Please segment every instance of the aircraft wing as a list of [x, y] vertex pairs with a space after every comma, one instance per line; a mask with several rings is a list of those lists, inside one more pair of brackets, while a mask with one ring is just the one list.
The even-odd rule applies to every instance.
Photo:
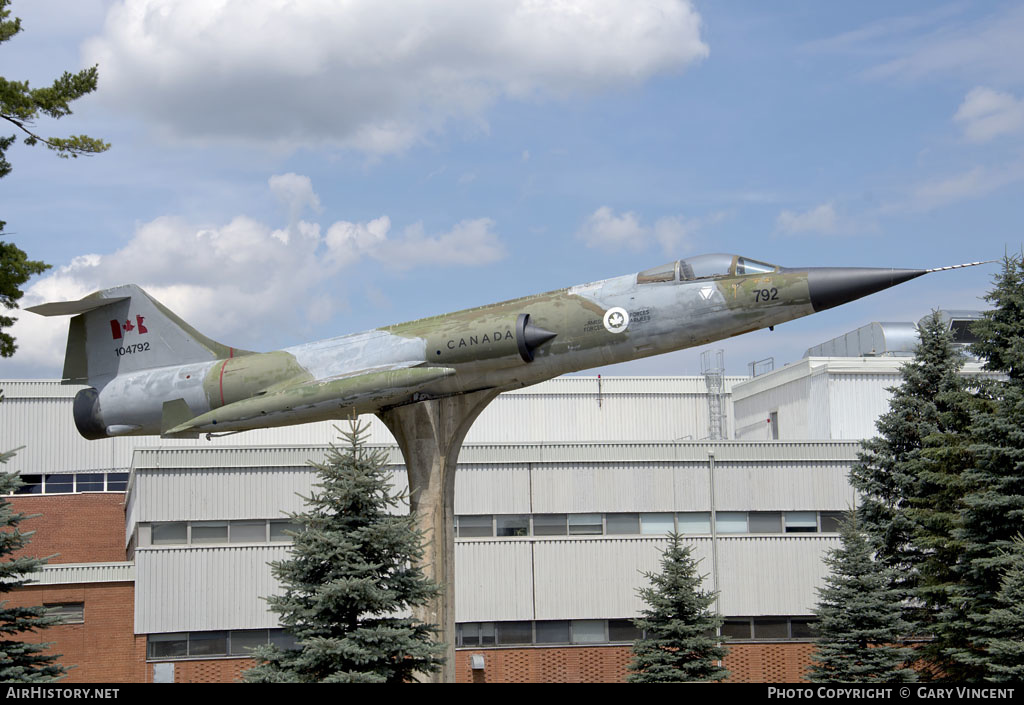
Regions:
[[302, 416], [312, 420], [342, 417], [346, 410], [369, 410], [409, 401], [412, 394], [432, 383], [456, 373], [453, 368], [396, 365], [380, 368], [373, 368], [340, 377], [302, 381], [235, 402], [185, 420], [187, 406], [182, 399], [165, 402], [161, 437], [187, 437], [202, 432], [227, 432], [294, 423], [293, 417]]

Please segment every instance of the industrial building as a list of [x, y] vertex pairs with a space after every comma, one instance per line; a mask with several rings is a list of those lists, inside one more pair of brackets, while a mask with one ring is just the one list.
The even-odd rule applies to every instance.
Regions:
[[[903, 356], [873, 347], [874, 356], [813, 356], [756, 377], [560, 378], [501, 396], [480, 416], [463, 446], [456, 482], [456, 564], [457, 680], [461, 682], [556, 681], [620, 681], [624, 678], [645, 571], [655, 571], [669, 530], [689, 536], [709, 588], [717, 590], [731, 652], [725, 663], [737, 681], [793, 681], [801, 679], [812, 649], [810, 623], [826, 551], [838, 544], [837, 519], [857, 501], [846, 479], [862, 438], [874, 434], [873, 420], [887, 408], [887, 388], [897, 384]], [[337, 432], [327, 423], [192, 440], [124, 437], [86, 442], [75, 431], [70, 408], [77, 388], [54, 381], [11, 380], [0, 384], [6, 398], [0, 409], [4, 447], [25, 446], [8, 466], [27, 483], [12, 500], [19, 511], [42, 514], [27, 524], [37, 531], [30, 549], [36, 555], [59, 554], [16, 599], [58, 609], [67, 622], [42, 635], [73, 669], [66, 682], [227, 682], [251, 665], [246, 649], [268, 641], [289, 642], [262, 599], [278, 590], [267, 563], [288, 555], [288, 512], [298, 511], [314, 477], [307, 462], [320, 460]], [[388, 449], [397, 486], [405, 486], [403, 460], [386, 429], [374, 418], [369, 440]]]

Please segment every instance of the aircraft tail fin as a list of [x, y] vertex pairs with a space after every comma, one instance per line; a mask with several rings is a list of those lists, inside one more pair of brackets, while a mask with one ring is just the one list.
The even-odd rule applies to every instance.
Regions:
[[98, 388], [119, 374], [172, 365], [216, 360], [250, 353], [225, 346], [201, 334], [136, 285], [129, 284], [96, 292], [76, 301], [46, 303], [25, 309], [44, 316], [71, 315], [63, 375], [64, 384], [86, 384]]

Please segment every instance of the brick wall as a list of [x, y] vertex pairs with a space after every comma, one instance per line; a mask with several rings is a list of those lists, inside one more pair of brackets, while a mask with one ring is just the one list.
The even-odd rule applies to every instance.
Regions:
[[[595, 646], [537, 648], [461, 649], [456, 652], [456, 679], [458, 683], [575, 682], [624, 682], [631, 657], [629, 646]], [[809, 643], [732, 644], [725, 665], [732, 673], [729, 682], [762, 682], [793, 683], [801, 681], [810, 661], [813, 644]], [[176, 683], [216, 683], [239, 682], [243, 673], [255, 663], [249, 659], [180, 660], [174, 663]], [[470, 657], [475, 654], [485, 655], [485, 669], [476, 672], [470, 668]], [[146, 681], [151, 681], [153, 664], [145, 664]], [[138, 653], [144, 659], [144, 638], [140, 637], [143, 647]]]
[[24, 553], [38, 558], [58, 554], [49, 563], [77, 563], [126, 561], [125, 532], [124, 493], [87, 493], [60, 495], [14, 496], [9, 498], [14, 511], [28, 515], [39, 514], [40, 516], [23, 521], [20, 526], [21, 531], [36, 531]]
[[[456, 652], [456, 679], [458, 683], [545, 682], [624, 682], [631, 659], [630, 646], [595, 646], [591, 647], [555, 647], [547, 648], [461, 649]], [[809, 665], [813, 643], [764, 643], [760, 644], [732, 644], [724, 664], [731, 672], [730, 682], [800, 682]], [[481, 671], [473, 671], [470, 666], [470, 657], [475, 654], [483, 654], [486, 667]]]
[[[244, 671], [254, 666], [256, 662], [247, 658], [223, 658], [207, 660], [191, 660], [175, 661], [174, 666], [175, 683], [223, 683], [240, 682]], [[152, 680], [152, 664], [147, 664], [148, 680]]]
[[62, 603], [84, 603], [84, 623], [54, 626], [41, 632], [19, 635], [22, 641], [37, 643], [53, 642], [52, 652], [62, 654], [57, 661], [66, 667], [75, 666], [61, 682], [66, 683], [112, 682], [123, 683], [146, 682], [145, 636], [137, 637], [133, 634], [134, 611], [134, 583], [87, 583], [89, 584], [28, 586], [5, 596], [12, 606], [23, 606]]

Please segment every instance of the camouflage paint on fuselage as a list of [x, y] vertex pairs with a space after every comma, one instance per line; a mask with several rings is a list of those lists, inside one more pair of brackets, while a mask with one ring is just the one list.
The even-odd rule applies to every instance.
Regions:
[[[683, 260], [643, 272], [264, 353], [238, 351], [205, 338], [133, 284], [102, 291], [82, 300], [35, 307], [43, 315], [79, 314], [73, 321], [68, 353], [86, 354], [86, 362], [68, 359], [67, 370], [103, 370], [102, 375], [88, 375], [92, 388], [76, 396], [75, 419], [81, 433], [90, 438], [131, 434], [194, 435], [198, 433], [237, 431], [346, 417], [425, 399], [488, 389], [509, 390], [568, 373], [691, 347], [781, 323], [821, 310], [814, 302], [813, 279], [866, 270], [799, 270], [782, 268], [729, 255], [710, 255]], [[921, 270], [870, 270], [872, 292], [925, 273]], [[137, 328], [129, 335], [133, 320], [161, 335], [151, 346]], [[127, 346], [118, 326], [124, 320], [124, 336], [140, 341]], [[828, 305], [837, 305], [833, 285]]]

